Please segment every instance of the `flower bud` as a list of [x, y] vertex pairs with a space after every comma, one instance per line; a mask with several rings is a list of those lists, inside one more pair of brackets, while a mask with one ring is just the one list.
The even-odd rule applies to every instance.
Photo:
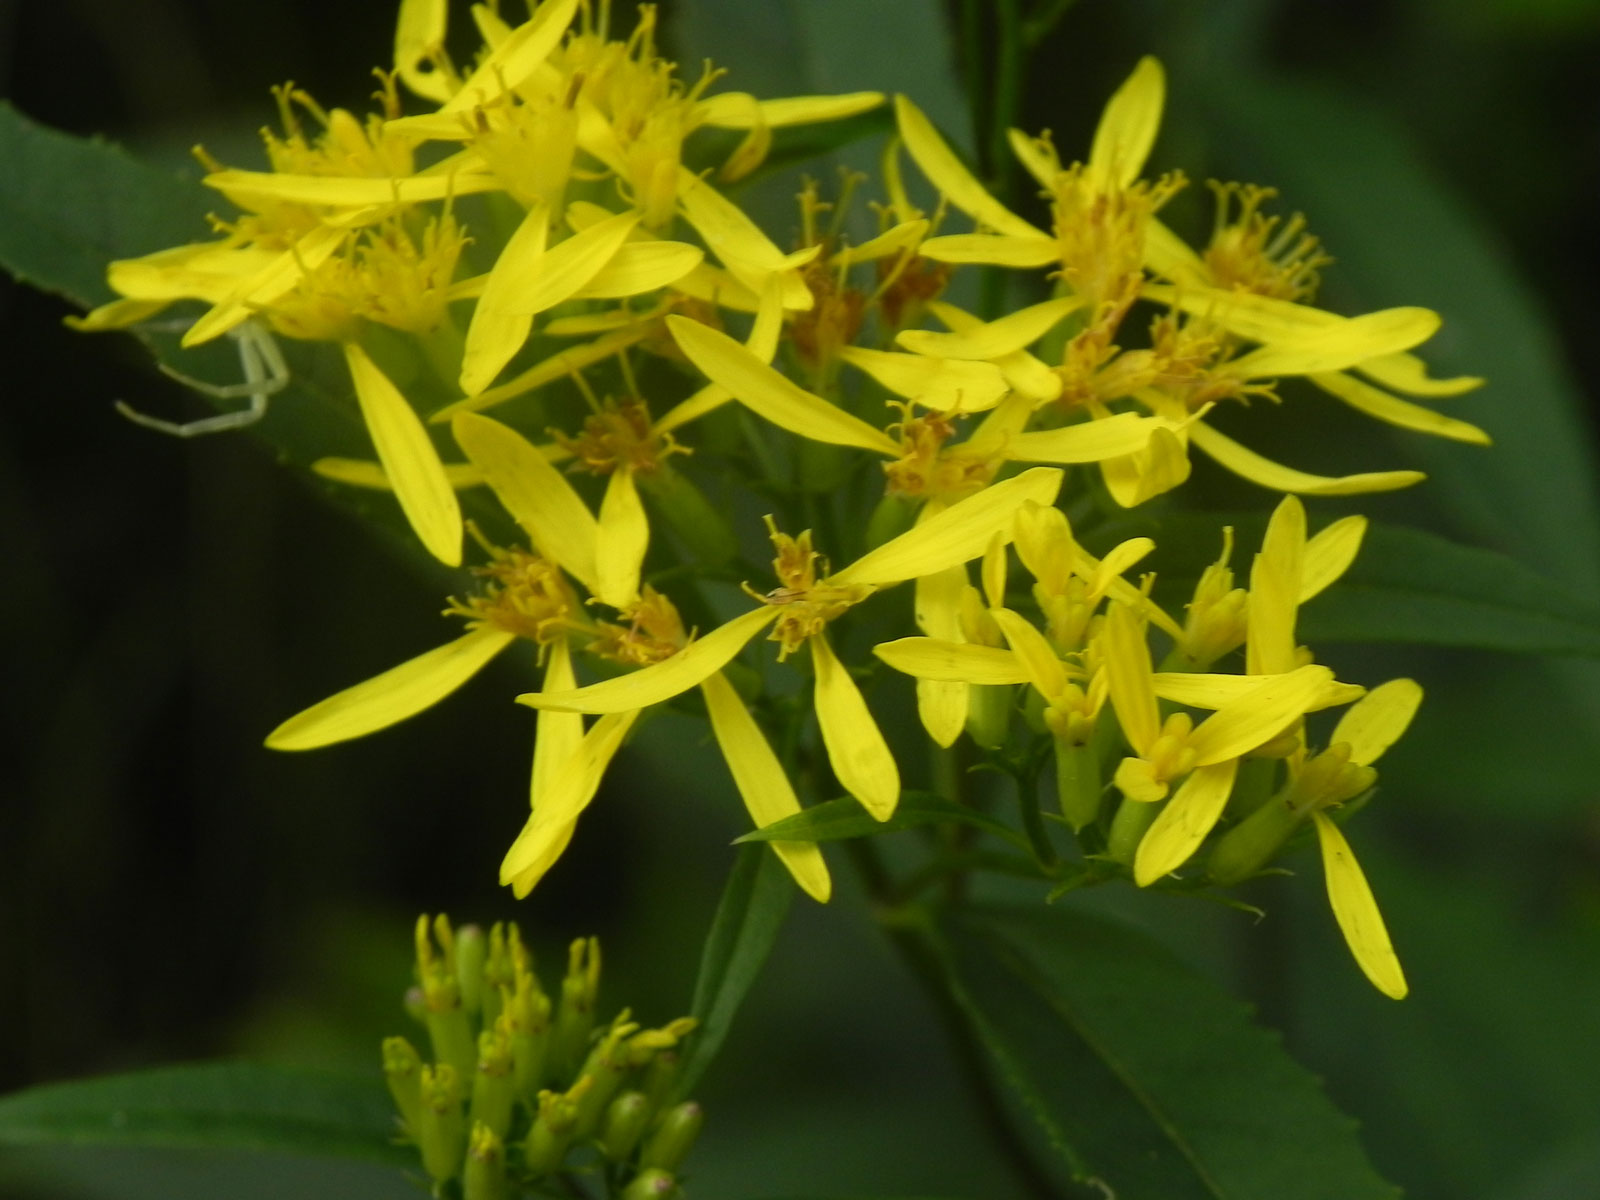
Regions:
[[1061, 813], [1075, 833], [1097, 820], [1102, 802], [1102, 786], [1098, 759], [1092, 744], [1077, 744], [1058, 735], [1054, 739], [1058, 801]]
[[561, 1168], [569, 1145], [573, 1139], [579, 1103], [593, 1084], [589, 1077], [583, 1077], [564, 1095], [547, 1090], [539, 1093], [535, 1117], [525, 1142], [525, 1167], [532, 1176], [553, 1173]]
[[484, 968], [488, 952], [488, 946], [482, 929], [475, 925], [462, 926], [455, 936], [455, 970], [463, 1009], [470, 1016], [476, 1016], [482, 1009], [484, 997]]
[[419, 1115], [417, 1135], [425, 1170], [437, 1183], [453, 1178], [460, 1172], [467, 1131], [466, 1121], [462, 1108], [459, 1076], [448, 1063], [433, 1067], [423, 1066], [420, 1073], [421, 1110]]
[[634, 1178], [623, 1192], [621, 1200], [666, 1200], [680, 1193], [673, 1175], [666, 1171], [652, 1168], [644, 1171]]
[[652, 1105], [645, 1093], [637, 1091], [629, 1091], [621, 1094], [609, 1105], [602, 1119], [598, 1141], [601, 1152], [614, 1161], [624, 1161], [630, 1157], [652, 1115]]
[[422, 1063], [416, 1049], [403, 1037], [393, 1037], [384, 1040], [382, 1047], [383, 1068], [387, 1085], [398, 1110], [407, 1134], [414, 1139], [418, 1136], [421, 1107], [421, 1077]]
[[506, 1200], [508, 1193], [504, 1145], [500, 1137], [483, 1124], [473, 1124], [465, 1165], [463, 1193], [464, 1200]]
[[510, 1127], [515, 1088], [511, 1037], [505, 1023], [495, 1029], [483, 1031], [479, 1036], [477, 1069], [473, 1081], [470, 1114], [473, 1125], [483, 1125], [498, 1138], [504, 1138]]
[[424, 1016], [436, 1061], [449, 1064], [461, 1080], [471, 1079], [476, 1065], [476, 1053], [469, 1020], [462, 1004], [461, 987], [455, 971], [455, 940], [447, 919], [442, 914], [432, 926], [440, 946], [437, 953], [430, 938], [428, 918], [424, 915], [418, 919], [415, 931], [418, 981], [423, 994]]
[[594, 1023], [594, 1014], [601, 968], [600, 951], [597, 938], [575, 940], [570, 946], [568, 970], [562, 982], [559, 1007], [551, 1037], [549, 1062], [558, 1077], [572, 1073], [581, 1061]]
[[704, 1111], [697, 1102], [689, 1101], [678, 1105], [666, 1112], [646, 1142], [640, 1157], [641, 1168], [656, 1168], [667, 1171], [676, 1171], [691, 1149], [700, 1132], [704, 1122]]
[[1208, 860], [1206, 873], [1213, 882], [1225, 886], [1235, 884], [1254, 875], [1267, 865], [1297, 828], [1306, 814], [1295, 809], [1286, 801], [1290, 786], [1237, 824], [1219, 839]]

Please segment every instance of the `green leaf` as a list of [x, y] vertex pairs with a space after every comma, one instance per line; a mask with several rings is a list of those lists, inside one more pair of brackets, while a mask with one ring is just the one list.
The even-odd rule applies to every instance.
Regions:
[[820, 842], [855, 838], [899, 831], [925, 825], [952, 822], [968, 824], [999, 836], [1025, 850], [1029, 848], [1025, 839], [1005, 824], [982, 813], [933, 793], [917, 791], [903, 791], [894, 813], [887, 821], [879, 821], [870, 816], [853, 797], [846, 796], [825, 802], [741, 836], [736, 843], [784, 840]]
[[1353, 1121], [1333, 1108], [1314, 1078], [1285, 1054], [1277, 1036], [1252, 1025], [1248, 1008], [1213, 987], [1136, 930], [1063, 907], [979, 909], [945, 923], [944, 961], [954, 997], [1006, 1083], [1039, 1125], [1073, 1177], [1125, 1200], [1390, 1200], [1399, 1194], [1374, 1173], [1359, 1144]]
[[739, 1008], [768, 958], [797, 891], [777, 856], [760, 846], [741, 847], [705, 942], [691, 1010], [699, 1024], [686, 1054], [679, 1080], [679, 1094], [688, 1094], [721, 1048]]
[[[1342, 578], [1302, 609], [1297, 633], [1310, 644], [1341, 642], [1400, 642], [1572, 656], [1600, 656], [1600, 607], [1501, 552], [1461, 545], [1426, 531], [1372, 522], [1354, 564]], [[1159, 517], [1126, 519], [1098, 527], [1084, 541], [1100, 552], [1124, 538], [1141, 534], [1154, 538], [1158, 549], [1150, 561], [1158, 572], [1157, 597], [1174, 610], [1187, 601], [1198, 574], [1217, 556], [1222, 526], [1234, 527], [1238, 546], [1233, 563], [1241, 582], [1266, 524], [1262, 515], [1174, 513]]]
[[284, 1153], [331, 1155], [403, 1166], [415, 1165], [415, 1153], [393, 1141], [397, 1131], [395, 1110], [376, 1072], [368, 1076], [239, 1063], [207, 1063], [151, 1069], [127, 1074], [45, 1085], [0, 1097], [0, 1145], [33, 1146], [49, 1144], [242, 1149]]
[[105, 281], [105, 267], [113, 259], [134, 256], [208, 237], [205, 215], [215, 204], [216, 196], [192, 181], [147, 167], [107, 142], [77, 138], [32, 122], [7, 103], [0, 102], [0, 162], [5, 163], [4, 181], [0, 185], [0, 266], [22, 281], [66, 297], [86, 307], [112, 297]]

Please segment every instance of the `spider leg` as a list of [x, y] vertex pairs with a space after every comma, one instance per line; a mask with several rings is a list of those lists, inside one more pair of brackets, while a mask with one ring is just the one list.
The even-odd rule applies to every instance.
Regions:
[[250, 402], [246, 408], [188, 422], [172, 422], [141, 413], [119, 399], [113, 405], [120, 414], [139, 425], [182, 438], [187, 438], [247, 427], [264, 417], [270, 397], [286, 387], [290, 379], [288, 367], [275, 340], [269, 332], [252, 320], [229, 332], [237, 345], [243, 378], [239, 383], [219, 385], [192, 377], [159, 363], [162, 372], [186, 386], [218, 400], [248, 398]]

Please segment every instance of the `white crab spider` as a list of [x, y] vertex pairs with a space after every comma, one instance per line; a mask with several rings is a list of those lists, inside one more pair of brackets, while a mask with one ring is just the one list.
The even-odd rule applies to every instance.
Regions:
[[244, 428], [257, 422], [265, 415], [270, 397], [285, 388], [290, 380], [289, 370], [275, 339], [265, 327], [255, 320], [248, 320], [228, 332], [237, 345], [243, 378], [239, 383], [219, 385], [192, 377], [161, 363], [156, 364], [163, 373], [186, 386], [218, 400], [230, 400], [248, 396], [250, 404], [245, 408], [183, 423], [168, 421], [138, 412], [122, 400], [116, 400], [113, 405], [120, 414], [139, 425], [182, 438], [186, 438]]

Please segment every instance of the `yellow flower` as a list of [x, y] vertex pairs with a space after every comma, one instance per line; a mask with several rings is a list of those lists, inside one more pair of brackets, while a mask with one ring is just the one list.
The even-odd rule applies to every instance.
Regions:
[[1026, 501], [1051, 504], [1061, 483], [1061, 471], [1037, 467], [961, 501], [875, 549], [839, 571], [819, 573], [808, 533], [795, 539], [773, 531], [778, 554], [774, 565], [781, 585], [761, 597], [761, 605], [693, 641], [680, 653], [631, 675], [572, 690], [526, 694], [519, 701], [539, 709], [611, 714], [659, 703], [696, 686], [724, 667], [762, 630], [773, 625], [782, 657], [809, 646], [815, 678], [815, 705], [825, 748], [838, 781], [879, 820], [889, 818], [900, 792], [899, 773], [885, 741], [854, 681], [831, 649], [824, 627], [881, 588], [942, 571], [980, 555], [996, 533], [1008, 538], [1014, 512]]

